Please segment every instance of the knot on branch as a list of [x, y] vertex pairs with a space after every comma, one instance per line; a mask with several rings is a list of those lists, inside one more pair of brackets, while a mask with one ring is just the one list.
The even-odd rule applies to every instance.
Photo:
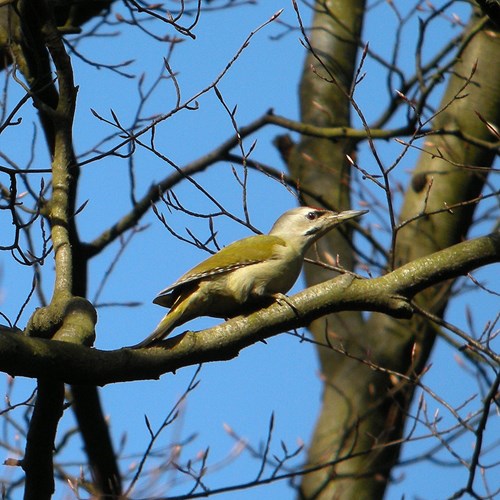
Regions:
[[90, 346], [92, 345], [95, 339], [95, 326], [97, 322], [97, 314], [92, 304], [87, 300], [81, 297], [64, 297], [53, 300], [49, 306], [43, 307], [36, 310], [28, 323], [25, 334], [29, 336], [63, 341]]
[[81, 297], [73, 297], [67, 304], [65, 310], [63, 323], [54, 336], [54, 340], [64, 341], [91, 346], [95, 340], [95, 326], [97, 322], [97, 314], [95, 309], [89, 301]]
[[387, 304], [390, 309], [390, 315], [396, 318], [403, 319], [411, 319], [413, 315], [414, 311], [409, 298], [402, 295], [392, 295], [387, 298]]

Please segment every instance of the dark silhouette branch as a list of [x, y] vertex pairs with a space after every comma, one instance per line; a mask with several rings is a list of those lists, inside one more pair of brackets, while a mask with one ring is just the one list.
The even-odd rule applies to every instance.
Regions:
[[53, 454], [55, 438], [58, 424], [63, 412], [64, 392], [64, 386], [60, 382], [44, 378], [39, 378], [37, 388], [37, 398], [27, 437], [26, 453], [21, 463], [26, 475], [25, 499], [50, 499], [55, 489], [53, 470]]

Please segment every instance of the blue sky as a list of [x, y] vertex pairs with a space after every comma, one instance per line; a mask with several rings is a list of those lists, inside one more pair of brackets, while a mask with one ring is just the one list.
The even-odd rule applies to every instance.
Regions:
[[[320, 403], [321, 387], [315, 349], [287, 333], [247, 349], [231, 362], [206, 364], [198, 374], [200, 384], [189, 396], [177, 420], [162, 434], [158, 447], [188, 440], [181, 453], [185, 460], [210, 447], [206, 483], [211, 488], [254, 480], [261, 464], [245, 450], [223, 467], [216, 466], [231, 457], [237, 442], [228, 434], [226, 425], [256, 449], [266, 440], [270, 418], [274, 414], [273, 453], [280, 454], [282, 440], [289, 450], [309, 441]], [[150, 227], [134, 236], [101, 293], [99, 303], [141, 301], [139, 308], [100, 307], [96, 347], [113, 350], [145, 338], [166, 311], [150, 303], [156, 294], [206, 255], [172, 237], [150, 212], [141, 223]], [[139, 104], [137, 89], [138, 76], [144, 73], [146, 89], [160, 71], [168, 48], [139, 31], [119, 24], [101, 29], [103, 33], [119, 35], [81, 41], [77, 49], [87, 57], [104, 65], [134, 59], [124, 70], [136, 76], [128, 80], [108, 70], [95, 68], [75, 59], [75, 81], [80, 86], [75, 129], [75, 147], [79, 155], [116, 131], [96, 119], [91, 110], [110, 120], [112, 109], [125, 127], [130, 126]], [[238, 105], [236, 119], [241, 127], [273, 107], [276, 113], [298, 119], [297, 89], [304, 56], [297, 30], [273, 41], [287, 29], [275, 22], [258, 32], [218, 87], [230, 109]], [[284, 7], [280, 20], [296, 26], [296, 19], [290, 0], [268, 0], [262, 3], [202, 15], [195, 30], [196, 40], [186, 39], [176, 47], [169, 62], [176, 73], [184, 101], [212, 83], [250, 33]], [[114, 385], [103, 388], [102, 397], [116, 443], [126, 435], [121, 468], [133, 467], [148, 437], [144, 414], [155, 429], [183, 393], [196, 369], [188, 368], [158, 380]], [[158, 148], [180, 167], [208, 152], [233, 134], [232, 122], [212, 91], [198, 99], [199, 110], [180, 112], [157, 128], [155, 141]], [[130, 208], [127, 160], [116, 156], [83, 166], [79, 201], [91, 200], [79, 216], [83, 239], [92, 240]], [[444, 498], [465, 483], [466, 473], [463, 467], [445, 468], [427, 463], [394, 471], [400, 482], [390, 488], [386, 498]], [[439, 340], [425, 383], [442, 397], [458, 405], [476, 392], [474, 381], [460, 365], [460, 354]], [[247, 200], [253, 224], [266, 232], [279, 214], [296, 204], [294, 197], [279, 183], [250, 171]], [[13, 319], [31, 287], [31, 269], [20, 269], [2, 255], [1, 310]], [[195, 178], [229, 209], [241, 216], [243, 194], [228, 165], [218, 164]], [[376, 118], [386, 100], [386, 85], [378, 66], [367, 62], [365, 79], [358, 89], [359, 103], [369, 120]], [[29, 105], [22, 108], [23, 124], [6, 131], [1, 146], [22, 165], [29, 160], [35, 118]], [[387, 7], [379, 4], [368, 19], [364, 35], [373, 50], [385, 50], [393, 41], [394, 18]], [[170, 166], [140, 148], [134, 158], [137, 196], [171, 172]], [[450, 308], [449, 316], [466, 329], [464, 302], [472, 303], [479, 331], [499, 304], [472, 291]], [[269, 127], [244, 142], [246, 150], [258, 139], [252, 158], [285, 170], [271, 140], [281, 131]], [[294, 494], [285, 480], [264, 487], [227, 494], [220, 498], [243, 499], [291, 498]], [[176, 94], [171, 81], [162, 81], [141, 116], [168, 112], [175, 104]], [[119, 241], [91, 263], [90, 298], [96, 293], [119, 248]], [[182, 234], [188, 226], [201, 240], [210, 234], [206, 222], [195, 221], [159, 206], [171, 225]], [[191, 210], [213, 211], [209, 201], [186, 182], [173, 191]], [[248, 229], [221, 218], [216, 221], [218, 241], [223, 245], [248, 234]], [[414, 63], [415, 22], [403, 36], [401, 65], [408, 71]], [[426, 49], [430, 55], [436, 45], [458, 29], [439, 21]], [[429, 438], [407, 446], [403, 456], [411, 457], [437, 443]], [[32, 391], [32, 383], [17, 378], [13, 399], [20, 401]], [[389, 163], [401, 152], [399, 144], [380, 144], [382, 158]], [[405, 182], [417, 154], [411, 153], [396, 173], [395, 180]], [[452, 425], [452, 420], [438, 402], [426, 395], [430, 416], [439, 410], [445, 419], [439, 425]], [[36, 143], [38, 169], [48, 167], [40, 131]], [[52, 262], [46, 262], [43, 286], [48, 297], [51, 292]], [[81, 455], [80, 443], [72, 443], [64, 456], [68, 462]], [[375, 167], [369, 152], [361, 149], [358, 161], [369, 170]], [[190, 483], [181, 481], [166, 492], [179, 495], [187, 491]], [[199, 330], [217, 321], [204, 318], [192, 322], [188, 327]], [[164, 26], [149, 25], [158, 35], [176, 34]], [[460, 449], [467, 457], [473, 440], [466, 435]], [[474, 274], [483, 279], [491, 278], [498, 266]], [[71, 413], [67, 412], [60, 432], [73, 426]], [[492, 437], [500, 429], [497, 416], [491, 419]], [[9, 98], [11, 106], [20, 90], [12, 85]], [[365, 222], [376, 232], [376, 220], [367, 216]], [[477, 399], [466, 405], [464, 413], [477, 407]], [[18, 323], [23, 327], [29, 316], [29, 307]], [[68, 494], [68, 489], [59, 485], [58, 498]], [[382, 31], [376, 17], [383, 15], [386, 23]], [[311, 13], [301, 4], [306, 23]], [[293, 290], [304, 287], [301, 280]], [[128, 17], [122, 6], [116, 9]], [[146, 482], [140, 481], [137, 494]], [[11, 473], [3, 470], [1, 478]]]

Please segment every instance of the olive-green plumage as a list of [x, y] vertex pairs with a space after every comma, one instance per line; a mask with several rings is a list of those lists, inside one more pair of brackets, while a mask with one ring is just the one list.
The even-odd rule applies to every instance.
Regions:
[[253, 310], [281, 296], [291, 288], [300, 274], [305, 252], [316, 240], [342, 222], [351, 218], [360, 216], [367, 211], [347, 211], [338, 213], [326, 210], [307, 207], [301, 207], [287, 211], [276, 221], [268, 235], [253, 236], [234, 242], [202, 262], [179, 278], [176, 282], [159, 293], [153, 302], [170, 309], [149, 337], [135, 346], [137, 348], [154, 344], [166, 337], [174, 328], [196, 317], [205, 316], [228, 318]]

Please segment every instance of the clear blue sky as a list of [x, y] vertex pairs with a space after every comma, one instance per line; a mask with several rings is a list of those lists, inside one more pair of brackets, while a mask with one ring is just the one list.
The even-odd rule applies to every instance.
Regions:
[[[226, 465], [237, 444], [224, 429], [225, 424], [256, 449], [265, 442], [272, 413], [275, 421], [271, 453], [281, 454], [281, 440], [291, 449], [309, 440], [319, 407], [321, 392], [315, 348], [286, 333], [263, 344], [254, 345], [229, 362], [204, 365], [199, 375], [200, 385], [191, 393], [176, 422], [164, 432], [157, 445], [163, 448], [196, 436], [181, 450], [184, 461], [210, 447], [206, 484], [211, 488], [254, 480], [261, 464], [244, 450]], [[140, 340], [150, 332], [165, 311], [150, 303], [154, 295], [206, 255], [172, 237], [151, 213], [141, 223], [150, 227], [134, 236], [100, 295], [99, 302], [143, 302], [139, 308], [100, 307], [96, 347], [113, 350]], [[298, 118], [297, 88], [304, 57], [297, 30], [275, 41], [271, 38], [286, 32], [286, 28], [275, 22], [257, 34], [219, 86], [229, 108], [238, 105], [236, 119], [241, 127], [271, 109], [290, 118]], [[196, 40], [186, 39], [175, 48], [170, 64], [177, 74], [184, 101], [212, 83], [249, 34], [283, 7], [282, 21], [297, 26], [290, 0], [268, 0], [256, 5], [203, 14], [195, 30]], [[136, 453], [144, 449], [148, 434], [144, 414], [155, 429], [185, 389], [195, 369], [188, 368], [154, 381], [120, 384], [103, 388], [102, 397], [116, 443], [126, 435], [121, 467], [125, 470], [137, 461]], [[75, 148], [81, 154], [115, 131], [94, 117], [90, 109], [111, 120], [111, 108], [125, 127], [129, 127], [138, 107], [137, 78], [126, 79], [106, 69], [98, 70], [75, 58], [75, 80], [80, 87], [76, 123]], [[181, 167], [209, 151], [234, 133], [228, 116], [212, 92], [199, 98], [197, 111], [181, 111], [156, 130], [156, 147]], [[127, 160], [110, 157], [83, 167], [79, 201], [91, 200], [79, 216], [83, 239], [93, 239], [130, 208]], [[123, 24], [101, 30], [121, 35], [82, 41], [77, 50], [93, 61], [110, 64], [131, 59], [135, 62], [123, 70], [137, 76], [145, 73], [146, 89], [160, 72], [168, 47]], [[443, 498], [465, 484], [467, 473], [464, 467], [445, 468], [426, 463], [394, 471], [400, 482], [390, 488], [386, 498]], [[476, 390], [474, 381], [459, 364], [460, 355], [440, 340], [432, 359], [432, 367], [424, 381], [440, 396], [456, 405], [468, 399]], [[295, 205], [294, 197], [279, 183], [251, 172], [248, 187], [248, 202], [253, 224], [265, 232], [281, 212]], [[230, 210], [242, 216], [242, 192], [228, 165], [218, 164], [195, 178]], [[2, 255], [1, 310], [13, 319], [31, 286], [31, 269], [20, 269]], [[367, 76], [359, 88], [359, 102], [367, 116], [374, 119], [386, 100], [386, 83], [377, 65], [367, 64]], [[365, 38], [373, 49], [387, 52], [393, 41], [394, 16], [383, 2], [367, 19]], [[34, 118], [31, 110], [25, 105], [22, 125], [7, 131], [1, 145], [22, 165], [29, 160]], [[172, 172], [169, 166], [140, 149], [135, 156], [136, 196]], [[478, 300], [472, 291], [450, 309], [450, 316], [465, 329], [464, 301], [472, 303], [478, 331], [494, 314], [499, 302]], [[252, 158], [284, 171], [283, 165], [271, 141], [281, 131], [270, 127], [245, 141], [246, 150], [258, 139]], [[285, 480], [271, 485], [220, 496], [229, 499], [261, 499], [292, 498], [294, 494]], [[142, 117], [168, 112], [176, 103], [173, 83], [164, 80], [145, 107]], [[90, 299], [95, 294], [119, 248], [118, 242], [91, 264]], [[175, 193], [189, 209], [202, 212], [214, 209], [206, 198], [186, 182], [175, 188]], [[206, 223], [192, 220], [159, 206], [171, 225], [182, 233], [187, 226], [202, 240], [210, 234]], [[249, 234], [247, 229], [222, 219], [215, 222], [220, 245]], [[414, 36], [417, 25], [415, 20], [401, 41], [402, 62], [408, 70], [414, 63]], [[458, 30], [441, 21], [429, 40], [426, 52], [430, 54], [449, 34]], [[438, 443], [431, 438], [405, 447], [404, 457], [412, 457]], [[438, 410], [443, 416], [442, 429], [454, 422], [438, 402], [426, 395], [430, 417]], [[18, 378], [12, 403], [22, 400], [31, 392], [32, 384]], [[401, 147], [393, 143], [381, 146], [382, 158], [389, 163], [398, 155]], [[416, 156], [412, 153], [396, 174], [404, 182]], [[47, 262], [43, 286], [48, 297], [51, 293], [51, 262]], [[369, 170], [376, 168], [368, 151], [361, 150], [360, 163]], [[73, 443], [64, 457], [71, 463], [80, 452], [80, 443]], [[168, 494], [186, 493], [191, 484], [181, 481]], [[459, 449], [467, 458], [473, 438], [468, 434]], [[159, 35], [176, 33], [153, 22], [149, 27]], [[203, 318], [188, 325], [199, 330], [215, 322]], [[40, 152], [35, 167], [47, 168], [47, 157]], [[60, 431], [74, 424], [68, 411]], [[491, 432], [500, 431], [498, 419], [490, 420]], [[474, 275], [486, 279], [497, 267]], [[478, 407], [478, 397], [467, 406], [472, 412]], [[20, 326], [26, 323], [31, 307], [21, 317]], [[69, 493], [59, 484], [58, 498]], [[301, 3], [305, 22], [311, 14]], [[41, 133], [35, 149], [43, 151]], [[374, 218], [364, 220], [376, 230]], [[11, 88], [11, 104], [18, 90]], [[169, 478], [176, 481], [181, 475], [173, 473]], [[101, 147], [114, 145], [116, 138]], [[443, 452], [442, 460], [452, 459]], [[4, 470], [0, 478], [11, 474]], [[381, 30], [380, 15], [385, 19]]]

